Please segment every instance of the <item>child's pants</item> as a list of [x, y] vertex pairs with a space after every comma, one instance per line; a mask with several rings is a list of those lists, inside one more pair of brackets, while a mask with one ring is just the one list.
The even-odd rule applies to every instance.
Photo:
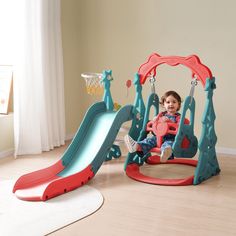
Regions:
[[[151, 149], [157, 146], [157, 137], [153, 135], [152, 137], [148, 137], [141, 141], [136, 142], [141, 146], [142, 151], [144, 155], [148, 153]], [[166, 142], [165, 140], [161, 146], [161, 151], [162, 151], [167, 147], [172, 147], [172, 146], [174, 142], [173, 140], [166, 140]]]

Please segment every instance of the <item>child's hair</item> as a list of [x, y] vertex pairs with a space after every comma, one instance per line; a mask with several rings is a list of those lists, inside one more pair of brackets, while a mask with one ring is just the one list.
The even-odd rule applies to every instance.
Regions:
[[160, 103], [163, 107], [165, 101], [168, 96], [172, 96], [178, 101], [179, 105], [178, 111], [179, 110], [181, 106], [181, 101], [182, 103], [180, 95], [176, 92], [174, 91], [167, 91], [161, 98]]

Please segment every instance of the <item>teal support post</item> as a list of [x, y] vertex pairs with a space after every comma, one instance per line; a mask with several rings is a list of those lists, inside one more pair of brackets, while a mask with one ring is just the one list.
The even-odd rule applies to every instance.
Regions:
[[[185, 100], [181, 114], [181, 119], [179, 125], [178, 132], [175, 138], [175, 141], [172, 147], [173, 151], [175, 157], [180, 157], [191, 158], [195, 156], [197, 152], [198, 148], [198, 142], [197, 138], [194, 134], [194, 127], [195, 107], [195, 100], [192, 96], [187, 96]], [[184, 139], [186, 137], [189, 142], [189, 146], [186, 148], [182, 148], [182, 143]], [[185, 124], [186, 114], [188, 110], [190, 113], [190, 122], [189, 124]]]
[[[144, 139], [146, 138], [148, 133], [146, 130], [146, 126], [149, 120], [150, 120], [150, 112], [152, 107], [154, 107], [154, 116], [157, 116], [159, 112], [159, 98], [157, 94], [155, 93], [151, 93], [153, 94], [150, 94], [147, 101], [147, 105], [145, 111], [144, 119], [141, 131], [140, 132], [138, 139], [139, 141]], [[147, 153], [146, 155], [142, 155], [137, 153], [136, 152], [132, 160], [132, 163], [135, 163], [142, 166], [149, 156], [151, 156], [151, 153]], [[153, 117], [151, 118], [152, 120], [153, 118]]]
[[[103, 75], [102, 82], [104, 87], [104, 91], [103, 100], [106, 104], [106, 107], [108, 111], [113, 111], [114, 109], [114, 105], [113, 100], [111, 94], [110, 88], [111, 82], [113, 79], [112, 74], [112, 70], [105, 70], [104, 72], [103, 70]], [[106, 160], [107, 161], [111, 160], [113, 158], [119, 158], [121, 155], [121, 151], [119, 146], [114, 144], [113, 144], [110, 150], [107, 155]]]
[[103, 70], [103, 75], [102, 82], [104, 87], [104, 91], [103, 100], [106, 104], [107, 108], [107, 110], [113, 111], [114, 107], [114, 105], [111, 94], [110, 89], [110, 84], [113, 79], [112, 76], [112, 71], [110, 70], [105, 70], [104, 72]]
[[145, 111], [144, 120], [141, 132], [140, 133], [138, 140], [143, 140], [147, 135], [146, 126], [149, 120], [154, 119], [153, 118], [153, 117], [150, 119], [150, 113], [152, 106], [154, 109], [154, 116], [157, 116], [159, 113], [159, 98], [157, 94], [155, 93], [151, 93], [148, 98], [147, 102], [147, 106]]
[[202, 122], [202, 127], [203, 125], [201, 137], [199, 143], [199, 156], [198, 165], [195, 171], [194, 180], [194, 186], [213, 176], [219, 174], [220, 170], [219, 165], [217, 159], [215, 147], [217, 141], [217, 137], [215, 132], [214, 123], [216, 117], [215, 115], [212, 98], [213, 96], [213, 91], [216, 87], [215, 82], [215, 78], [207, 79], [206, 82], [205, 91], [207, 92], [206, 96], [207, 98], [204, 112]]
[[[134, 116], [130, 131], [129, 130], [129, 134], [133, 139], [137, 140], [138, 138], [143, 125], [144, 118], [145, 112], [145, 106], [142, 95], [142, 86], [140, 83], [140, 79], [138, 74], [136, 72], [134, 80], [134, 84], [136, 92], [136, 95], [134, 103], [133, 114]], [[129, 153], [124, 166], [124, 169], [126, 169], [127, 165], [134, 162], [133, 158], [134, 159], [136, 154], [134, 153]], [[142, 164], [142, 160], [138, 160], [139, 165], [140, 164]]]
[[137, 140], [141, 131], [144, 119], [145, 111], [145, 106], [142, 95], [142, 87], [140, 83], [139, 75], [135, 73], [134, 84], [136, 92], [136, 96], [135, 98], [133, 111], [134, 117], [131, 128], [129, 132], [129, 134], [133, 139]]

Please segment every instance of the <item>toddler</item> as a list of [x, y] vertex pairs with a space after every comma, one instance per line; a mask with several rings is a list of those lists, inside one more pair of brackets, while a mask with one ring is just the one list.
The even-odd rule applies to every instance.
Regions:
[[[161, 98], [160, 104], [164, 107], [165, 111], [160, 114], [159, 122], [171, 122], [176, 123], [178, 124], [180, 120], [180, 113], [178, 113], [179, 110], [181, 106], [181, 98], [179, 94], [177, 92], [173, 91], [167, 91]], [[124, 136], [125, 143], [130, 153], [137, 152], [141, 152], [144, 154], [148, 153], [152, 148], [156, 147], [157, 143], [157, 137], [154, 135], [150, 137], [145, 138], [144, 140], [138, 141], [138, 142], [134, 140], [128, 135]], [[166, 162], [172, 155], [172, 146], [174, 142], [175, 136], [176, 135], [170, 134], [166, 134], [163, 138], [163, 142], [161, 146], [161, 152], [160, 161], [162, 162]], [[154, 117], [154, 123], [157, 118], [158, 117]]]

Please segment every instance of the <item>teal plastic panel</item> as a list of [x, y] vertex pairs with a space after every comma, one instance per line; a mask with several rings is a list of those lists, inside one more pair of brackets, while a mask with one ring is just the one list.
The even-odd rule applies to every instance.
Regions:
[[111, 147], [123, 122], [124, 123], [132, 118], [131, 113], [133, 106], [129, 105], [122, 108], [117, 112], [106, 110], [106, 102], [101, 102], [93, 105], [88, 111], [78, 131], [64, 155], [62, 159], [63, 163], [66, 167], [59, 175], [65, 177], [77, 173], [81, 171], [92, 163], [93, 171], [95, 174], [105, 159], [107, 154]]
[[[137, 140], [140, 134], [140, 132], [143, 126], [144, 117], [145, 113], [145, 105], [142, 96], [142, 87], [140, 83], [139, 75], [137, 74], [135, 74], [134, 82], [136, 93], [136, 95], [134, 103], [133, 112], [132, 110], [133, 115], [133, 119], [130, 131], [129, 130], [129, 135], [135, 140]], [[136, 154], [137, 153], [128, 153], [128, 155], [124, 165], [124, 169], [126, 169], [127, 165], [132, 161]]]
[[214, 124], [216, 117], [213, 104], [213, 91], [216, 87], [214, 76], [212, 79], [207, 79], [205, 88], [206, 94], [206, 102], [202, 120], [202, 132], [201, 137], [199, 143], [199, 156], [198, 165], [195, 171], [194, 180], [194, 185], [199, 184], [209, 178], [220, 173], [220, 169], [219, 164], [217, 158], [215, 147], [217, 142], [217, 137], [215, 132], [215, 128]]
[[126, 105], [120, 109], [114, 114], [116, 114], [109, 130], [106, 136], [104, 136], [104, 140], [102, 146], [101, 146], [99, 151], [94, 159], [92, 163], [93, 171], [95, 174], [105, 160], [107, 155], [111, 148], [119, 131], [120, 128], [123, 123], [132, 119], [133, 119], [133, 115], [132, 110], [133, 112], [133, 106], [131, 105]]
[[[180, 123], [179, 125], [178, 132], [175, 138], [175, 141], [172, 148], [174, 153], [175, 157], [180, 157], [191, 158], [195, 156], [197, 152], [198, 146], [198, 142], [197, 138], [194, 134], [194, 127], [195, 107], [195, 100], [193, 97], [189, 96], [185, 99], [182, 111]], [[190, 141], [189, 146], [186, 148], [182, 148], [182, 144], [183, 140], [185, 137]], [[186, 124], [184, 123], [186, 116], [187, 111], [191, 112], [190, 113], [190, 124]]]

